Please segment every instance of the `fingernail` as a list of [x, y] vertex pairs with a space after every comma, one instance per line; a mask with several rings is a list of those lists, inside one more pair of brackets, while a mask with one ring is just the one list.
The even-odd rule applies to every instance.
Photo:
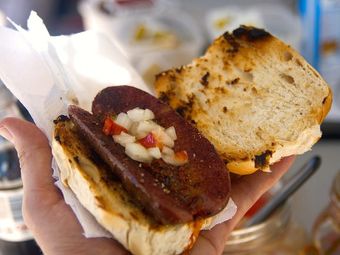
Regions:
[[1, 124], [0, 125], [0, 135], [9, 141], [11, 141], [13, 137], [11, 133], [10, 133], [6, 127]]

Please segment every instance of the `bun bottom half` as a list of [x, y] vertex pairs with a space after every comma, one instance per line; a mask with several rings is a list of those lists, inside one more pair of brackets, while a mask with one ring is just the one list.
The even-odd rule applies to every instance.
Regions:
[[64, 121], [57, 123], [52, 144], [52, 149], [53, 155], [60, 169], [60, 177], [63, 184], [71, 189], [82, 205], [92, 214], [99, 224], [112, 234], [114, 238], [120, 242], [123, 246], [133, 254], [139, 255], [146, 254], [152, 255], [173, 254], [180, 254], [190, 249], [196, 240], [200, 230], [209, 225], [212, 221], [213, 217], [183, 224], [169, 225], [158, 225], [137, 206], [131, 200], [129, 196], [118, 180], [111, 176], [107, 167], [99, 162], [98, 158], [93, 158], [93, 154], [74, 130], [73, 124], [69, 121]]

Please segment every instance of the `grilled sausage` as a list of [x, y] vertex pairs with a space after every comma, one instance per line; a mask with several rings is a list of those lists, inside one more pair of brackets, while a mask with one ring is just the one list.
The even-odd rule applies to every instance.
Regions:
[[[93, 147], [100, 156], [120, 179], [124, 187], [142, 208], [158, 222], [162, 224], [171, 224], [188, 222], [196, 219], [214, 215], [224, 208], [229, 198], [230, 186], [229, 175], [223, 162], [209, 141], [205, 138], [190, 124], [168, 106], [145, 92], [130, 86], [107, 87], [97, 95], [93, 102], [91, 114], [75, 106], [70, 106], [69, 111], [70, 117], [84, 137]], [[150, 164], [140, 163], [130, 158], [126, 155], [122, 146], [114, 142], [112, 138], [102, 132], [103, 121], [106, 116], [127, 111], [137, 107], [151, 110], [155, 115], [155, 122], [165, 128], [175, 126], [177, 137], [174, 148], [175, 151], [185, 150], [188, 154], [189, 162], [181, 166], [170, 165], [161, 160], [154, 159]]]

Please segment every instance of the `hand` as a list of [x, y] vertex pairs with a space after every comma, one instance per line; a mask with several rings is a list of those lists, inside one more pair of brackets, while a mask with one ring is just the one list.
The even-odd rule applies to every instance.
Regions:
[[[23, 207], [23, 215], [26, 223], [44, 253], [48, 255], [89, 254], [116, 254], [129, 254], [119, 243], [112, 239], [106, 238], [84, 238], [82, 229], [70, 207], [65, 203], [61, 194], [54, 184], [51, 167], [51, 150], [46, 137], [36, 126], [28, 122], [13, 118], [8, 118], [0, 122], [0, 134], [14, 144], [19, 156], [24, 190]], [[240, 177], [232, 181], [232, 197], [238, 207], [237, 214], [230, 220], [216, 226], [211, 231], [202, 231], [190, 254], [197, 255], [201, 254], [218, 255], [222, 253], [225, 242], [230, 233], [246, 212], [262, 194], [272, 187], [289, 168], [293, 161], [293, 157], [289, 157], [272, 166], [272, 173], [258, 172], [252, 175]]]

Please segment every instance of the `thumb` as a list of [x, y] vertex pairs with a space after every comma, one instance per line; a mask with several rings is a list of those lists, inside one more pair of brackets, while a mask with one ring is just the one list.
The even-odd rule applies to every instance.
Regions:
[[[58, 193], [53, 183], [53, 180], [51, 172], [51, 150], [47, 139], [40, 129], [30, 122], [14, 118], [6, 118], [0, 122], [0, 135], [13, 143], [17, 151], [20, 162], [21, 172], [23, 184], [24, 194], [29, 194], [30, 197], [34, 197], [38, 200], [45, 194], [49, 194], [50, 199], [53, 198], [57, 199]], [[55, 197], [51, 196], [53, 193]]]

